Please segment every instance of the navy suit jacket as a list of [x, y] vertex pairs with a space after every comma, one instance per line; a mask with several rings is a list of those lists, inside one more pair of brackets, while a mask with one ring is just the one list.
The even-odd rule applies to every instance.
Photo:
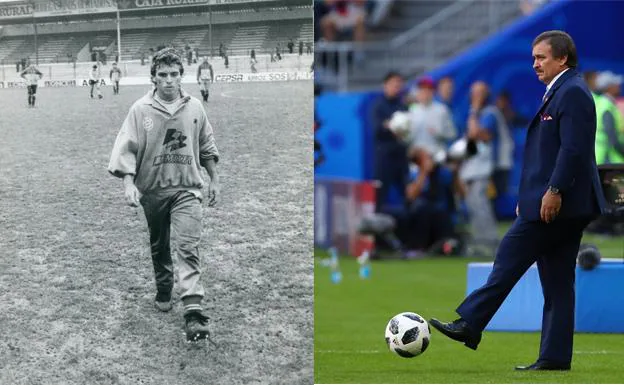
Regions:
[[562, 198], [562, 206], [557, 218], [596, 217], [605, 211], [606, 203], [603, 195], [595, 158], [596, 110], [592, 95], [586, 84], [575, 69], [571, 68], [559, 77], [545, 96], [544, 101], [530, 123], [528, 129], [525, 147], [518, 203], [520, 216], [527, 221], [540, 221], [541, 199], [550, 185], [560, 190]]

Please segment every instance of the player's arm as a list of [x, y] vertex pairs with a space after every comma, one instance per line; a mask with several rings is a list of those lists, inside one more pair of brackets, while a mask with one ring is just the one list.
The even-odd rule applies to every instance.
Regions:
[[197, 81], [199, 85], [200, 82], [201, 66], [201, 65], [202, 64], [200, 64], [197, 69]]
[[27, 78], [25, 77], [26, 73], [27, 70], [24, 70], [20, 73], [20, 77], [24, 78], [25, 79]]
[[136, 171], [137, 162], [138, 144], [137, 114], [133, 107], [128, 114], [117, 136], [112, 152], [108, 168], [109, 173], [115, 176], [123, 179], [124, 193], [127, 203], [131, 206], [135, 207], [139, 205], [140, 194], [134, 182]]
[[214, 82], [214, 74], [212, 65], [211, 64], [209, 68], [210, 70], [211, 82]]
[[109, 80], [113, 81], [112, 80], [112, 76], [114, 71], [115, 70], [111, 69], [109, 75]]
[[207, 118], [202, 107], [202, 121], [199, 136], [200, 158], [200, 163], [206, 170], [211, 180], [208, 190], [208, 205], [213, 207], [216, 203], [220, 192], [220, 182], [216, 166], [219, 160], [219, 153], [216, 145], [212, 127]]
[[595, 140], [594, 139], [596, 125], [595, 106], [590, 96], [580, 87], [570, 87], [562, 97], [567, 103], [563, 103], [562, 109], [557, 117], [559, 121], [559, 137], [561, 142], [554, 169], [548, 184], [564, 192], [572, 186], [575, 180], [575, 175], [578, 170], [583, 170], [593, 161], [592, 157]]

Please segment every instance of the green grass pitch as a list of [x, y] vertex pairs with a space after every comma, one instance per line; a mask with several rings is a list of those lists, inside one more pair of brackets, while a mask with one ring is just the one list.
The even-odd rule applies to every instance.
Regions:
[[[387, 349], [384, 339], [384, 328], [392, 316], [403, 311], [413, 311], [427, 318], [435, 317], [445, 320], [457, 318], [454, 309], [465, 296], [467, 263], [485, 260], [434, 257], [415, 261], [373, 261], [371, 280], [361, 280], [358, 275], [358, 265], [354, 258], [342, 257], [340, 263], [343, 279], [340, 284], [331, 284], [329, 268], [319, 265], [319, 258], [326, 255], [317, 249], [315, 272], [315, 363], [315, 383], [571, 383], [620, 383], [624, 377], [619, 369], [624, 359], [624, 334], [592, 334], [576, 333], [575, 338], [572, 372], [514, 372], [514, 365], [532, 363], [537, 357], [539, 346], [539, 333], [486, 332], [478, 350], [473, 351], [433, 330], [431, 344], [424, 354], [416, 358], [406, 359], [396, 356]], [[616, 257], [622, 253], [621, 241], [588, 236], [583, 241], [598, 244], [604, 256]]]

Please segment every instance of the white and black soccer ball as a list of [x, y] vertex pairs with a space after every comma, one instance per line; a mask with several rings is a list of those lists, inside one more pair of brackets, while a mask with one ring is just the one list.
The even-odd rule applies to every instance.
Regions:
[[391, 117], [388, 124], [390, 130], [400, 137], [406, 137], [410, 133], [412, 124], [411, 119], [411, 113], [404, 111], [395, 111]]
[[415, 357], [423, 353], [429, 345], [430, 341], [430, 328], [426, 320], [416, 313], [408, 312], [404, 312], [393, 317], [386, 326], [385, 335], [385, 339], [389, 349], [401, 357], [406, 358], [410, 358]]

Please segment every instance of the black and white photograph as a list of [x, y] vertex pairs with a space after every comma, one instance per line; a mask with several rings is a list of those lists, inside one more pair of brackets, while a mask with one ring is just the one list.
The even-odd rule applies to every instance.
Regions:
[[308, 0], [0, 0], [0, 218], [0, 384], [313, 384], [313, 314], [313, 51], [293, 48], [313, 45], [313, 4]]

